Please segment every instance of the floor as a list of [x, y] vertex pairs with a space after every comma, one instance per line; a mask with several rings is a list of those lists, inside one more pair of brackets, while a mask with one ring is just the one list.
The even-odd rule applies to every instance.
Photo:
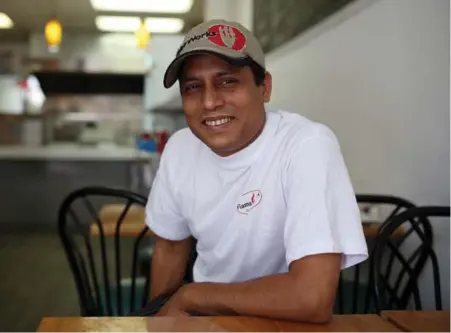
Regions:
[[[41, 319], [47, 316], [80, 316], [79, 305], [74, 281], [62, 246], [58, 236], [55, 232], [21, 232], [7, 233], [0, 230], [0, 331], [36, 331]], [[122, 278], [126, 279], [130, 275], [132, 253], [134, 238], [122, 238], [121, 243]], [[105, 239], [110, 281], [114, 281], [115, 272], [114, 259], [114, 238]], [[96, 236], [92, 241], [95, 261], [100, 258], [100, 245]], [[143, 252], [143, 256], [148, 256], [147, 252]]]
[[0, 331], [36, 331], [42, 316], [79, 316], [78, 301], [72, 276], [68, 266], [66, 258], [57, 235], [50, 233], [25, 233], [0, 233]]

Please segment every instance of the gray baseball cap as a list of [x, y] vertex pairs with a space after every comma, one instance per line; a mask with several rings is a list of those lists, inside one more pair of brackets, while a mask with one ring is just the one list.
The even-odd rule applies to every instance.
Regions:
[[184, 60], [191, 55], [196, 54], [214, 54], [232, 62], [236, 62], [243, 59], [250, 58], [265, 70], [265, 58], [264, 53], [259, 43], [254, 35], [247, 29], [239, 23], [216, 19], [199, 24], [191, 29], [187, 34], [177, 52], [175, 58], [170, 64], [166, 70], [164, 77], [164, 88], [170, 88], [177, 80], [179, 75], [179, 71]]

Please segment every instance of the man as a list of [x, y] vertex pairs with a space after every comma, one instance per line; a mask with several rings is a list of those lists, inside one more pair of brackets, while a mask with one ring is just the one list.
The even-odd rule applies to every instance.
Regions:
[[[172, 316], [193, 314], [210, 315], [246, 315], [320, 323], [328, 321], [332, 313], [340, 270], [367, 259], [367, 250], [355, 196], [336, 138], [328, 128], [296, 114], [282, 111], [266, 111], [264, 104], [271, 99], [271, 75], [265, 69], [264, 53], [253, 34], [238, 23], [213, 20], [198, 25], [189, 32], [165, 74], [164, 85], [170, 88], [178, 79], [184, 111], [189, 128], [180, 130], [172, 136], [165, 148], [146, 210], [146, 222], [158, 237], [152, 259], [151, 278], [151, 299], [179, 288], [158, 314]], [[193, 238], [197, 240], [197, 258], [193, 269], [194, 283], [182, 285]]]

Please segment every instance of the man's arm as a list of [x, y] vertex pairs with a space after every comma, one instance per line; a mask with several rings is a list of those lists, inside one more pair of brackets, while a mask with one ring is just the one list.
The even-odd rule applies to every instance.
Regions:
[[191, 313], [211, 315], [247, 315], [316, 323], [327, 322], [331, 317], [339, 278], [342, 255], [337, 253], [328, 253], [308, 256], [292, 262], [288, 273], [268, 276], [240, 283], [196, 283], [183, 287], [175, 301], [182, 310]]
[[158, 237], [157, 239], [152, 256], [150, 290], [150, 300], [152, 300], [160, 295], [173, 291], [182, 285], [187, 266], [189, 256], [191, 249], [191, 237], [180, 241], [171, 241]]

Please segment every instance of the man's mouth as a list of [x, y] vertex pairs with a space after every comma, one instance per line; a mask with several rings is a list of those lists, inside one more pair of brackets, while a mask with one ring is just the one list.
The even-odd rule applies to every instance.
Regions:
[[232, 117], [217, 117], [219, 118], [211, 119], [207, 119], [203, 121], [203, 124], [212, 129], [219, 128], [223, 127], [231, 122], [236, 118]]

